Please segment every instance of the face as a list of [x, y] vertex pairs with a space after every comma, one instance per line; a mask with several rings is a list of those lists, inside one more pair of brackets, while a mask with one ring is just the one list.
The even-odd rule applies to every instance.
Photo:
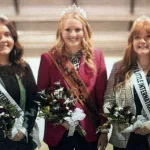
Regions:
[[4, 25], [0, 23], [0, 56], [8, 56], [12, 49], [13, 49], [14, 45], [14, 41], [12, 37], [11, 33], [7, 26]]
[[62, 31], [62, 36], [66, 47], [71, 51], [74, 49], [79, 50], [80, 50], [81, 46], [81, 41], [82, 43], [84, 33], [83, 32], [83, 27], [80, 21], [76, 19], [70, 18], [68, 18], [65, 22], [64, 27]]
[[134, 50], [138, 57], [146, 56], [150, 56], [150, 36], [147, 32], [146, 34], [146, 31], [143, 29], [142, 28], [139, 34], [134, 36], [133, 42], [133, 46]]

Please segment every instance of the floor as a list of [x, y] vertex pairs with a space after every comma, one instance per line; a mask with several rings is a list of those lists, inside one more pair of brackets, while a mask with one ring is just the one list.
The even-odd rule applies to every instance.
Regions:
[[106, 150], [113, 150], [113, 148], [111, 144], [108, 144]]

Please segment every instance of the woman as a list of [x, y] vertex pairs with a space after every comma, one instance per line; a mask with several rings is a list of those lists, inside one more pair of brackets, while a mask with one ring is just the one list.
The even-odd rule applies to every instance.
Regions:
[[[67, 136], [69, 127], [68, 123], [64, 122], [58, 125], [54, 125], [50, 122], [46, 121], [45, 129], [44, 140], [48, 145], [51, 150], [63, 150], [61, 149], [70, 150], [84, 150], [82, 149], [91, 150], [97, 150], [97, 146], [100, 150], [104, 150], [107, 144], [107, 132], [100, 135], [96, 135], [96, 128], [99, 125], [104, 123], [104, 119], [96, 114], [102, 113], [103, 97], [106, 85], [107, 78], [106, 74], [106, 70], [103, 56], [101, 51], [97, 49], [92, 49], [91, 38], [91, 29], [86, 19], [84, 10], [74, 5], [65, 9], [65, 10], [61, 19], [58, 26], [57, 35], [56, 45], [49, 51], [41, 55], [41, 59], [38, 77], [38, 91], [49, 88], [53, 86], [55, 82], [59, 81], [61, 85], [65, 86], [67, 88], [72, 90], [74, 94], [78, 99], [75, 106], [81, 109], [87, 114], [84, 120], [80, 121], [81, 127], [87, 132], [85, 137], [80, 136], [76, 131], [73, 136]], [[80, 98], [81, 94], [84, 95], [89, 95], [85, 105], [83, 106]], [[99, 112], [94, 115], [92, 111]], [[91, 110], [90, 106], [93, 106], [93, 110]], [[80, 91], [76, 90], [80, 88]], [[101, 149], [100, 148], [101, 144]]]
[[[10, 100], [8, 97], [7, 101], [11, 103], [10, 101], [11, 97], [13, 101], [19, 105], [16, 107], [24, 112], [23, 119], [23, 121], [20, 127], [17, 128], [16, 135], [13, 131], [14, 136], [10, 137], [10, 136], [3, 137], [1, 136], [0, 147], [0, 149], [5, 150], [32, 150], [35, 148], [35, 144], [32, 141], [30, 134], [34, 125], [36, 117], [37, 111], [37, 107], [33, 100], [35, 100], [36, 92], [36, 86], [34, 78], [31, 70], [29, 66], [22, 58], [23, 53], [23, 49], [19, 42], [18, 41], [18, 37], [15, 26], [5, 17], [4, 16], [0, 16], [0, 84], [3, 86], [0, 89], [1, 92], [4, 89], [8, 92], [4, 95], [10, 95]], [[2, 135], [4, 135], [2, 131], [1, 134]]]
[[[150, 120], [149, 109], [150, 98], [148, 92], [149, 94], [150, 74], [150, 17], [142, 16], [135, 21], [131, 29], [130, 34], [128, 40], [128, 44], [122, 61], [116, 62], [113, 67], [108, 83], [105, 95], [104, 108], [105, 112], [107, 107], [111, 107], [115, 102], [119, 107], [130, 106], [132, 113], [136, 116], [143, 115], [146, 120]], [[132, 149], [141, 150], [146, 150], [150, 149], [149, 142], [150, 144], [150, 135], [149, 137], [150, 130], [149, 125], [150, 127], [150, 122], [146, 121], [142, 126], [142, 127], [137, 129], [130, 133], [119, 133], [117, 124], [113, 124], [113, 129], [112, 134], [110, 139], [110, 143], [112, 143], [114, 147], [114, 150], [134, 150]]]

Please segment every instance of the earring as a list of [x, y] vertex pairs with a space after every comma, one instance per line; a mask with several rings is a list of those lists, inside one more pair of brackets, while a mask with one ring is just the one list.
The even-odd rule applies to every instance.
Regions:
[[16, 50], [14, 48], [14, 52], [12, 53], [14, 53], [14, 57], [16, 57]]

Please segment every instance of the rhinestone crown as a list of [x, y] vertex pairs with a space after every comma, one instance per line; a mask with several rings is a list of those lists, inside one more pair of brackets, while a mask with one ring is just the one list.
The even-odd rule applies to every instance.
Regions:
[[0, 18], [5, 20], [9, 20], [8, 19], [5, 15], [1, 14], [0, 13]]
[[73, 5], [66, 8], [64, 9], [66, 10], [62, 11], [61, 16], [63, 16], [67, 14], [75, 12], [81, 15], [85, 18], [86, 18], [86, 13], [82, 8], [78, 7], [74, 4]]
[[146, 16], [147, 15], [143, 15], [139, 17], [135, 20], [134, 24], [138, 22], [146, 22], [144, 21], [150, 22], [150, 17]]

